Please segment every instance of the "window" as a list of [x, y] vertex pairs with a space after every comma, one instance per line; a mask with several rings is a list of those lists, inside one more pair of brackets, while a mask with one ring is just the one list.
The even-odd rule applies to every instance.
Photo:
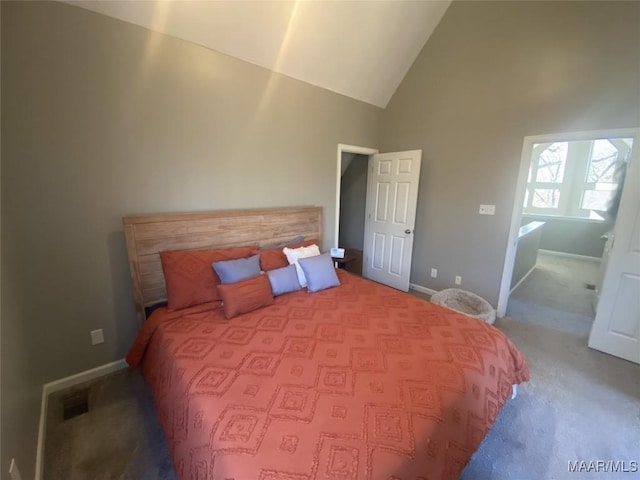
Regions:
[[533, 149], [532, 162], [529, 173], [527, 193], [525, 200], [525, 208], [529, 207], [534, 208], [540, 213], [554, 213], [559, 207], [562, 183], [563, 183], [567, 158], [568, 142], [557, 142], [549, 144], [535, 144]]
[[593, 210], [606, 211], [616, 192], [621, 174], [621, 163], [618, 159], [619, 155], [619, 150], [608, 140], [594, 140], [591, 152], [581, 204], [581, 209], [588, 210]]
[[597, 139], [595, 140], [545, 143], [533, 144], [531, 163], [525, 195], [523, 212], [528, 213], [604, 220], [607, 213], [616, 208], [615, 202], [622, 183], [630, 155], [633, 139]]

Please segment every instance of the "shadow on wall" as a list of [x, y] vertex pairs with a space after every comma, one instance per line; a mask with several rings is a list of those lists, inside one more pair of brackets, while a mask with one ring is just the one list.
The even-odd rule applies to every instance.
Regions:
[[107, 242], [112, 291], [114, 315], [116, 322], [115, 327], [116, 347], [119, 358], [124, 357], [136, 335], [138, 327], [136, 317], [132, 289], [132, 284], [129, 269], [125, 237], [123, 231], [115, 231], [108, 235]]

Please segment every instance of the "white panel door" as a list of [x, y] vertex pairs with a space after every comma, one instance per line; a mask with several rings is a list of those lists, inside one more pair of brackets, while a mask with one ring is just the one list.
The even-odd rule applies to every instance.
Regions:
[[636, 363], [640, 363], [640, 161], [636, 137], [619, 208], [614, 233], [614, 238], [606, 271], [600, 292], [596, 316], [589, 338], [589, 346]]
[[404, 291], [408, 291], [409, 285], [418, 188], [421, 159], [421, 150], [378, 154], [370, 156], [367, 196], [363, 273], [365, 277]]

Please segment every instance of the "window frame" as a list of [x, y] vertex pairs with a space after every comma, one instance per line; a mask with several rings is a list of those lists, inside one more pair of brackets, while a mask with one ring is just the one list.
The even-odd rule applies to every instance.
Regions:
[[[597, 191], [597, 183], [606, 183], [615, 185], [614, 190], [620, 186], [620, 182], [588, 182], [589, 168], [591, 164], [594, 147], [597, 140], [608, 140], [618, 151], [617, 162], [622, 165], [627, 162], [632, 148], [619, 138], [598, 138], [585, 140], [560, 140], [532, 143], [529, 173], [525, 186], [522, 213], [529, 215], [542, 215], [552, 217], [570, 218], [599, 221], [604, 221], [604, 218], [594, 218], [593, 213], [598, 210], [581, 208], [586, 191]], [[540, 182], [536, 180], [540, 169], [540, 156], [555, 143], [567, 143], [567, 151], [562, 182]], [[534, 193], [536, 189], [554, 189], [559, 191], [558, 207], [539, 207], [533, 206]], [[626, 152], [621, 151], [626, 148]]]

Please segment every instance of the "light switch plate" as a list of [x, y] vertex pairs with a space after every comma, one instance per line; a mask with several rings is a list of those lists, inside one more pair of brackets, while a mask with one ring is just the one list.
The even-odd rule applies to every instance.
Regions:
[[484, 215], [494, 215], [495, 213], [495, 205], [489, 205], [481, 204], [479, 210], [479, 214]]

